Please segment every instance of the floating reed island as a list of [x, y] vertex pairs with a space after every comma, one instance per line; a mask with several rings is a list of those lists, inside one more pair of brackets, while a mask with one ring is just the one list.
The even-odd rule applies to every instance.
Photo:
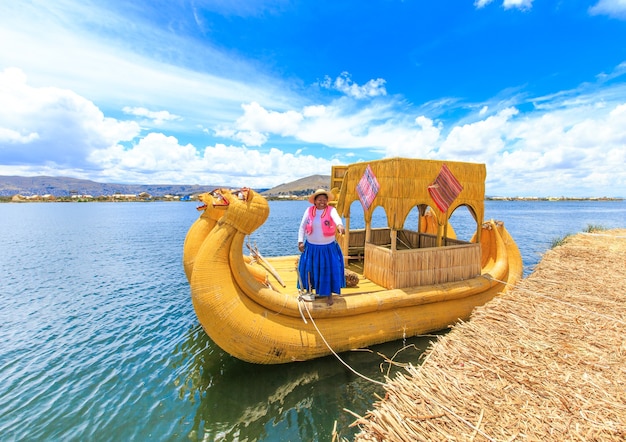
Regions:
[[512, 290], [475, 309], [470, 321], [458, 324], [447, 334], [434, 343], [424, 355], [421, 366], [411, 366], [386, 384], [386, 394], [369, 412], [354, 423], [360, 429], [354, 441], [534, 441], [543, 440], [566, 441], [626, 441], [626, 228], [569, 236], [561, 245], [549, 250], [531, 275], [517, 284]]

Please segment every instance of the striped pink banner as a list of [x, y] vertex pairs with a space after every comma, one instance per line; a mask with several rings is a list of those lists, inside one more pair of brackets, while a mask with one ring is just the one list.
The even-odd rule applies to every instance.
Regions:
[[368, 165], [362, 177], [357, 185], [356, 189], [360, 200], [365, 210], [369, 209], [378, 192], [380, 188], [379, 184], [370, 166]]
[[442, 212], [446, 212], [451, 204], [456, 199], [463, 189], [464, 188], [444, 163], [438, 175], [432, 184], [428, 187], [428, 191], [437, 206]]

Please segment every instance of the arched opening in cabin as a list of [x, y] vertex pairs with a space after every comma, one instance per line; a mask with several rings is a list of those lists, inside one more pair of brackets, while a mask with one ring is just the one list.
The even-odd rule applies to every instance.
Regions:
[[475, 237], [479, 227], [475, 214], [470, 206], [466, 205], [459, 205], [453, 212], [449, 218], [449, 224], [454, 230], [456, 239], [465, 242], [471, 242]]
[[346, 257], [349, 264], [353, 261], [362, 262], [364, 258], [365, 241], [377, 244], [384, 244], [388, 243], [389, 231], [386, 212], [382, 207], [376, 207], [372, 214], [370, 225], [368, 227], [365, 217], [362, 205], [358, 199], [351, 203], [346, 220], [346, 224], [349, 224], [347, 256]]

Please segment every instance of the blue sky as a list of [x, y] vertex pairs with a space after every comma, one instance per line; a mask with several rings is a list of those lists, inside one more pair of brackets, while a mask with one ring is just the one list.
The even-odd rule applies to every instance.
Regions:
[[558, 1], [526, 0], [402, 0], [278, 0], [256, 1], [220, 0], [19, 0], [0, 3], [0, 175], [41, 175], [68, 176], [104, 182], [149, 184], [168, 183], [269, 187], [315, 174], [329, 175], [331, 165], [399, 156], [485, 163], [487, 167], [487, 194], [507, 196], [626, 196], [626, 0]]

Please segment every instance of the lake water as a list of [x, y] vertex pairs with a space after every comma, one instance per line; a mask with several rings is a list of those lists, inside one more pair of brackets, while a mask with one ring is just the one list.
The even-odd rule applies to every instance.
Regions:
[[[2, 440], [87, 440], [104, 441], [135, 440], [173, 441], [177, 440], [330, 441], [334, 424], [341, 437], [351, 437], [357, 430], [348, 426], [356, 419], [343, 409], [363, 415], [384, 389], [350, 371], [333, 357], [279, 366], [259, 366], [241, 362], [220, 351], [204, 334], [193, 312], [188, 285], [182, 267], [182, 249], [186, 232], [198, 216], [194, 203], [155, 202], [151, 203], [58, 203], [0, 204], [0, 343], [0, 432]], [[485, 218], [501, 219], [520, 247], [527, 275], [554, 240], [583, 230], [589, 225], [626, 228], [626, 202], [495, 202], [487, 201]], [[250, 238], [265, 256], [296, 253], [296, 228], [307, 202], [270, 202], [270, 220]], [[354, 370], [380, 382], [402, 368], [385, 363], [384, 356], [390, 357], [406, 346], [395, 361], [416, 361], [433, 337], [425, 337], [389, 343], [366, 350], [341, 354]]]

